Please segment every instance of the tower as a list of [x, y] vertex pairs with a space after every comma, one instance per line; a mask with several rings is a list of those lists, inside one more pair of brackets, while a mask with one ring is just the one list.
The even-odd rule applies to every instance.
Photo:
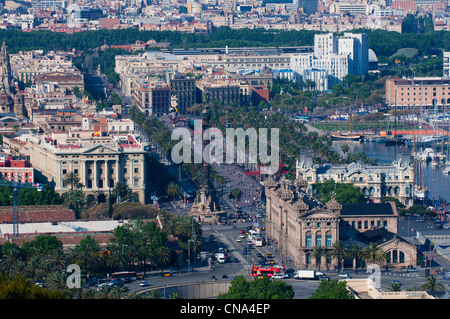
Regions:
[[7, 51], [7, 47], [5, 42], [4, 40], [1, 48], [0, 51], [0, 74], [2, 83], [6, 93], [14, 93], [14, 79], [12, 75], [11, 67], [10, 62], [9, 55]]
[[[227, 218], [227, 211], [222, 210], [215, 190], [210, 178], [210, 164], [203, 160], [202, 168], [203, 174], [203, 179], [189, 215], [193, 216], [198, 221], [204, 223], [215, 223]], [[205, 132], [210, 126], [210, 111], [208, 106], [205, 106], [202, 112], [202, 132]], [[204, 154], [203, 150], [204, 150], [207, 143], [203, 137], [202, 148], [202, 154]]]

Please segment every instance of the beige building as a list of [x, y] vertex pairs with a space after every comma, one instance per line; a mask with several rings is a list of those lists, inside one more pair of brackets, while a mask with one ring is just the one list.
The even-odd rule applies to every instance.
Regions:
[[334, 243], [339, 240], [343, 240], [350, 245], [357, 244], [363, 247], [368, 246], [370, 242], [377, 242], [390, 256], [384, 265], [390, 267], [405, 267], [411, 264], [416, 266], [417, 254], [416, 247], [401, 239], [397, 234], [398, 214], [394, 203], [386, 203], [340, 204], [333, 198], [326, 204], [321, 203], [306, 193], [308, 183], [302, 179], [276, 181], [269, 177], [265, 182], [266, 204], [266, 227], [269, 238], [273, 239], [282, 253], [291, 257], [298, 268], [313, 269], [328, 269], [338, 266], [338, 261], [334, 258], [324, 256], [319, 260], [313, 257], [314, 248], [321, 247], [330, 252]]
[[[363, 194], [366, 198], [378, 203], [385, 196], [397, 198], [402, 203], [407, 206], [412, 206], [414, 197], [414, 167], [410, 164], [399, 161], [395, 161], [391, 164], [375, 165], [367, 165], [357, 162], [346, 165], [332, 165], [330, 164], [318, 165], [302, 162], [297, 162], [296, 169], [297, 176], [302, 178], [310, 184], [319, 183], [332, 179], [337, 183], [351, 183], [357, 187]], [[311, 188], [307, 191], [311, 194]]]
[[55, 187], [55, 191], [62, 193], [68, 191], [72, 186], [65, 183], [64, 178], [66, 174], [73, 172], [79, 177], [83, 192], [89, 194], [95, 194], [100, 201], [112, 190], [117, 182], [125, 183], [129, 186], [133, 193], [137, 193], [140, 202], [145, 203], [146, 176], [145, 153], [145, 146], [137, 140], [133, 134], [106, 136], [95, 136], [96, 132], [79, 130], [72, 132], [52, 133], [46, 136], [35, 136], [30, 138], [30, 160], [34, 168], [51, 184]]

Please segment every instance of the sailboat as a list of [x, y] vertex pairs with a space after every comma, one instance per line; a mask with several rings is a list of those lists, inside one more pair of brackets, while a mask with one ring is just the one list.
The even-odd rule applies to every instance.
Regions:
[[351, 140], [355, 141], [360, 140], [363, 138], [363, 134], [353, 133], [351, 131], [351, 112], [349, 112], [349, 132], [341, 132], [341, 120], [340, 111], [339, 114], [339, 131], [336, 133], [334, 132], [330, 134], [330, 135], [332, 139], [341, 140]]
[[[423, 201], [428, 198], [428, 189], [426, 185], [426, 180], [423, 175], [422, 164], [423, 157], [426, 161], [429, 155], [424, 152], [417, 154], [414, 158], [414, 177], [415, 181], [414, 192], [414, 197], [416, 200]], [[422, 118], [422, 85], [420, 93], [421, 95], [420, 114], [420, 118]], [[422, 137], [422, 123], [420, 120], [420, 132]], [[414, 142], [414, 148], [416, 145], [414, 140]], [[429, 150], [424, 150], [427, 151]]]

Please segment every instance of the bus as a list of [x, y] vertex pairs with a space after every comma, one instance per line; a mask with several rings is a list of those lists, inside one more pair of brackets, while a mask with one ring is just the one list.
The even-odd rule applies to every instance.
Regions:
[[137, 280], [137, 273], [133, 271], [125, 271], [121, 272], [116, 272], [111, 274], [110, 277], [111, 280], [118, 279], [120, 279], [124, 281], [130, 281]]
[[254, 236], [253, 239], [253, 243], [255, 246], [256, 247], [262, 247], [263, 245], [263, 241], [262, 237], [258, 236]]
[[252, 267], [251, 276], [255, 278], [261, 276], [266, 276], [270, 278], [271, 277], [275, 274], [284, 274], [285, 270], [285, 266], [276, 266], [278, 265], [270, 266], [264, 266], [252, 265]]

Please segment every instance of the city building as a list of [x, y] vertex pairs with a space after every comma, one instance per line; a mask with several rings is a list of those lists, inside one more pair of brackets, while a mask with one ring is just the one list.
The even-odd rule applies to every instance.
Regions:
[[140, 110], [148, 116], [162, 115], [169, 112], [170, 105], [171, 91], [169, 85], [163, 81], [158, 80], [153, 78], [148, 80], [140, 79], [137, 78], [132, 80], [132, 96], [136, 105]]
[[109, 191], [113, 189], [117, 183], [126, 183], [133, 193], [137, 195], [140, 202], [145, 203], [146, 199], [145, 194], [146, 184], [145, 145], [138, 141], [133, 134], [128, 134], [108, 136], [102, 136], [94, 131], [75, 130], [70, 132], [53, 133], [45, 135], [37, 135], [30, 138], [30, 160], [41, 180], [54, 187], [56, 192], [62, 193], [68, 191], [73, 186], [65, 183], [65, 177], [68, 173], [72, 172], [78, 176], [82, 191], [87, 194], [93, 194], [100, 202], [104, 200]]
[[450, 78], [450, 52], [448, 51], [444, 51], [443, 54], [443, 78]]
[[332, 32], [323, 34], [316, 34], [314, 38], [314, 53], [300, 53], [291, 55], [290, 68], [300, 76], [303, 81], [309, 79], [315, 82], [317, 90], [329, 90], [336, 84], [340, 83], [347, 74], [351, 74], [363, 76], [369, 72], [369, 51], [367, 34], [358, 34], [346, 33], [342, 36], [334, 36]]
[[[271, 176], [264, 183], [266, 198], [266, 228], [267, 234], [276, 244], [280, 254], [291, 257], [297, 268], [310, 269], [335, 269], [342, 263], [328, 254], [315, 258], [314, 253], [315, 248], [320, 247], [328, 252], [332, 251], [334, 242], [342, 241], [348, 244], [356, 244], [363, 248], [368, 246], [372, 242], [376, 244], [387, 253], [388, 258], [383, 266], [400, 269], [409, 265], [415, 265], [417, 260], [417, 248], [397, 235], [398, 214], [395, 204], [389, 203], [338, 204], [333, 195], [331, 200], [325, 204], [318, 201], [307, 193], [308, 183], [300, 177], [293, 181], [283, 179], [276, 182]], [[349, 260], [349, 265], [342, 266], [353, 267], [353, 260]]]
[[31, 165], [28, 160], [17, 160], [12, 158], [12, 157], [2, 153], [0, 155], [0, 180], [7, 180], [12, 182], [25, 183], [34, 183], [34, 169]]
[[171, 74], [167, 73], [168, 75], [168, 83], [170, 88], [170, 92], [171, 96], [176, 96], [177, 100], [177, 110], [179, 114], [185, 114], [186, 110], [191, 107], [196, 103], [196, 79], [193, 77], [189, 77], [177, 71]]
[[[300, 178], [302, 178], [311, 186], [316, 183], [320, 183], [331, 179], [338, 183], [351, 183], [359, 189], [366, 198], [378, 203], [385, 196], [397, 198], [402, 203], [407, 206], [412, 206], [414, 198], [414, 168], [412, 164], [396, 161], [391, 164], [375, 165], [367, 165], [357, 162], [346, 165], [334, 165], [328, 164], [320, 165], [302, 162], [297, 161], [296, 170], [296, 175]], [[312, 189], [310, 186], [307, 191], [312, 195]]]
[[422, 106], [426, 108], [434, 107], [435, 105], [440, 106], [450, 104], [450, 78], [442, 77], [415, 77], [413, 78], [388, 78], [386, 81], [386, 104], [391, 107], [395, 106], [402, 107], [411, 107], [418, 108]]

